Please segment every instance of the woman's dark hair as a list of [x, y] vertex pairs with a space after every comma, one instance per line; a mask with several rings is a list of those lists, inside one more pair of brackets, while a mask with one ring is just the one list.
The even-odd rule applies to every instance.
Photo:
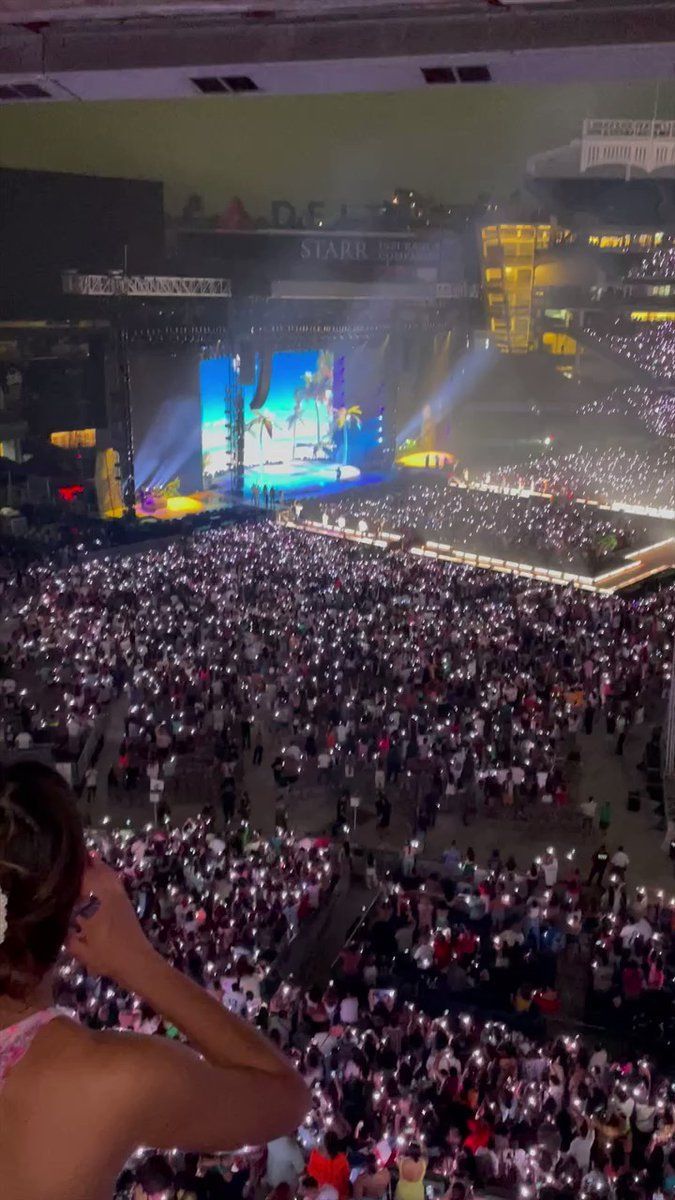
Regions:
[[121, 1199], [129, 1196], [134, 1185], [135, 1181], [134, 1172], [127, 1168], [121, 1174], [117, 1180], [115, 1188], [115, 1197]]
[[137, 1168], [136, 1177], [137, 1182], [144, 1192], [151, 1196], [158, 1192], [163, 1192], [172, 1188], [174, 1183], [174, 1174], [166, 1158], [158, 1154], [152, 1154]]
[[73, 794], [61, 775], [39, 762], [27, 762], [0, 769], [0, 888], [7, 899], [7, 930], [0, 948], [0, 993], [21, 999], [55, 963], [66, 937], [74, 906], [79, 898], [87, 857], [82, 826]]

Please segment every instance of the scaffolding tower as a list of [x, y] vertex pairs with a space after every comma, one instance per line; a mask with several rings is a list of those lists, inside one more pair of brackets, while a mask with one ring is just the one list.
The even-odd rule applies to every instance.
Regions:
[[[73, 296], [109, 298], [114, 304], [115, 365], [116, 371], [115, 403], [119, 413], [119, 420], [114, 422], [119, 428], [122, 492], [127, 515], [135, 516], [135, 472], [129, 356], [129, 335], [125, 318], [129, 311], [127, 301], [152, 298], [206, 299], [221, 300], [231, 298], [231, 280], [217, 277], [142, 274], [129, 274], [125, 271], [116, 270], [105, 273], [83, 273], [76, 270], [62, 271], [62, 286], [64, 294]], [[234, 413], [233, 430], [235, 441], [233, 491], [243, 490], [243, 398], [240, 418]], [[239, 458], [241, 462], [240, 474], [237, 474]]]

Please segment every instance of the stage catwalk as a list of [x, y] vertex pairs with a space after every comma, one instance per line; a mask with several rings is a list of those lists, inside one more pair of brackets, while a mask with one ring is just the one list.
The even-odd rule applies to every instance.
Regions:
[[[265, 485], [275, 491], [277, 501], [290, 501], [302, 497], [335, 494], [359, 484], [371, 484], [381, 482], [385, 475], [381, 472], [364, 472], [353, 466], [324, 462], [295, 462], [272, 464], [257, 468], [246, 468], [244, 480], [244, 502], [252, 502], [252, 489], [255, 484], [260, 490]], [[155, 497], [145, 506], [135, 505], [138, 518], [165, 520], [212, 511], [231, 506], [233, 502], [239, 502], [233, 493], [230, 476], [225, 476], [209, 489], [197, 491], [188, 495], [178, 494], [165, 498]]]
[[245, 470], [245, 491], [248, 495], [255, 484], [260, 488], [265, 485], [279, 489], [290, 498], [320, 491], [331, 492], [347, 485], [351, 486], [363, 480], [361, 469], [351, 465], [325, 461], [313, 462], [296, 461], [267, 464], [263, 468], [249, 467]]

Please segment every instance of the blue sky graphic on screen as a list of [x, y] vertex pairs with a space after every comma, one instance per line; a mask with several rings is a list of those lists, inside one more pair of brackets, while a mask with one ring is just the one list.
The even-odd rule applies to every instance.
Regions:
[[[348, 466], [357, 444], [362, 415], [360, 406], [347, 406], [344, 396], [344, 358], [324, 350], [275, 352], [273, 356], [268, 397], [263, 406], [253, 412], [250, 407], [256, 384], [242, 387], [244, 398], [246, 483], [260, 481], [258, 476], [264, 473], [272, 484], [287, 488], [290, 479], [302, 475], [324, 476], [328, 465]], [[204, 486], [209, 486], [227, 474], [230, 464], [225, 396], [229, 388], [239, 386], [230, 359], [216, 359], [203, 361], [200, 369], [202, 404], [202, 439]]]

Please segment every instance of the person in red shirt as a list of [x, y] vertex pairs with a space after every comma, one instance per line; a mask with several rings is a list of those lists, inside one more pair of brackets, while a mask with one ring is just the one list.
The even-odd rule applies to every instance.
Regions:
[[533, 999], [533, 1003], [543, 1015], [550, 1016], [557, 1015], [560, 1011], [560, 1003], [558, 993], [552, 988], [544, 988], [534, 993]]
[[450, 938], [445, 931], [439, 931], [434, 941], [434, 945], [433, 949], [435, 965], [438, 970], [442, 971], [446, 969], [450, 962], [452, 957], [452, 946]]
[[475, 1154], [476, 1150], [487, 1145], [493, 1133], [492, 1127], [484, 1120], [479, 1115], [474, 1118], [470, 1118], [467, 1123], [468, 1134], [464, 1142], [464, 1146]]
[[336, 1134], [333, 1130], [328, 1130], [324, 1136], [325, 1155], [316, 1149], [311, 1152], [307, 1166], [308, 1175], [316, 1180], [320, 1188], [325, 1185], [330, 1185], [336, 1189], [341, 1200], [345, 1200], [349, 1196], [350, 1186], [350, 1169], [348, 1161], [345, 1155], [340, 1149], [340, 1141]]
[[455, 944], [455, 950], [458, 957], [461, 958], [466, 955], [471, 956], [474, 954], [477, 943], [476, 935], [470, 930], [461, 925]]
[[360, 949], [352, 942], [341, 950], [340, 956], [342, 969], [343, 974], [348, 978], [358, 976], [362, 957]]

